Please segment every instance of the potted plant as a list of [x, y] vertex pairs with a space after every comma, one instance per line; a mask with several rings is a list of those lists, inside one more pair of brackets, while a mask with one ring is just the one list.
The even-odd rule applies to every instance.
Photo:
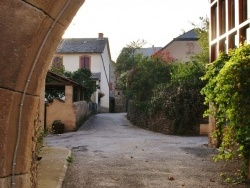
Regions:
[[62, 134], [64, 131], [64, 124], [60, 121], [62, 120], [55, 120], [52, 124], [52, 130], [53, 134]]

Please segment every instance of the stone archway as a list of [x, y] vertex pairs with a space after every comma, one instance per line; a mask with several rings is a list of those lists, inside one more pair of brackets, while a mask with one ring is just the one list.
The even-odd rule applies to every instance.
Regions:
[[77, 11], [84, 2], [84, 0], [10, 0], [10, 1], [0, 1], [0, 38], [1, 36], [0, 51], [0, 187], [15, 187], [22, 188], [37, 187], [36, 172], [36, 128], [39, 122], [38, 110], [39, 104], [39, 96], [42, 90], [49, 63], [64, 32], [70, 23]]

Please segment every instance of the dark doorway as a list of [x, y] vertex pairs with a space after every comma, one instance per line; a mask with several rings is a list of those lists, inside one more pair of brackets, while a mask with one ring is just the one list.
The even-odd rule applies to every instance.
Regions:
[[111, 113], [115, 113], [115, 98], [114, 97], [110, 97], [110, 103], [109, 112]]

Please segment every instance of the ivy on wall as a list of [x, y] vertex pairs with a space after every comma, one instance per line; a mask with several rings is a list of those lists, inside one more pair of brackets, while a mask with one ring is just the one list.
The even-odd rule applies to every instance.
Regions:
[[205, 100], [206, 104], [211, 104], [212, 107], [206, 111], [206, 115], [210, 115], [214, 117], [216, 121], [216, 130], [214, 133], [215, 137], [219, 138], [220, 145], [219, 149], [220, 153], [214, 160], [228, 160], [238, 158], [243, 158], [245, 162], [243, 169], [243, 174], [242, 179], [246, 179], [248, 169], [250, 153], [250, 87], [250, 45], [244, 44], [238, 48], [230, 51], [228, 54], [220, 54], [219, 58], [216, 61], [209, 65], [205, 75], [202, 79], [207, 81], [207, 85], [202, 90], [202, 94], [205, 95]]

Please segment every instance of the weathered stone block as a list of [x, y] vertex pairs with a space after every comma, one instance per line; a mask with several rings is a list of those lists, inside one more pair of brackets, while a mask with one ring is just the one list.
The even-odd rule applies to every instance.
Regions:
[[[29, 174], [25, 174], [23, 175], [16, 175], [14, 179], [15, 187], [22, 187], [24, 188], [35, 187], [30, 180], [31, 179], [31, 175]], [[8, 177], [4, 178], [0, 178], [0, 187], [3, 188], [11, 188], [11, 177]]]
[[[0, 177], [5, 177], [10, 175], [12, 171], [12, 165], [14, 152], [17, 140], [18, 129], [19, 125], [19, 118], [20, 106], [22, 95], [21, 93], [0, 89], [0, 105], [5, 109], [0, 111], [0, 117], [4, 117], [0, 119], [0, 159]], [[28, 173], [30, 169], [31, 165], [32, 157], [32, 151], [34, 150], [35, 144], [32, 140], [32, 138], [34, 135], [34, 130], [36, 125], [34, 125], [35, 119], [37, 115], [37, 110], [39, 99], [38, 97], [30, 96], [26, 96], [22, 110], [21, 127], [21, 133], [19, 145], [17, 154], [16, 167], [15, 174]]]
[[44, 12], [44, 13], [49, 15], [51, 18], [56, 19], [66, 4], [69, 2], [69, 4], [65, 12], [59, 20], [59, 24], [60, 23], [65, 26], [68, 26], [70, 23], [72, 19], [72, 16], [74, 16], [79, 8], [84, 2], [86, 0], [26, 0], [26, 2], [27, 2], [35, 7], [40, 7], [38, 8]]
[[[1, 22], [1, 39], [0, 48], [5, 50], [0, 51], [1, 62], [0, 65], [1, 75], [0, 86], [7, 88], [14, 89], [18, 85], [24, 85], [22, 81], [17, 82], [18, 75], [22, 73], [20, 70], [25, 67], [24, 60], [27, 55], [26, 50], [30, 47], [31, 43], [34, 33], [37, 29], [37, 24], [42, 20], [44, 15], [32, 7], [28, 6], [24, 2], [20, 1], [7, 1], [2, 3], [0, 7], [0, 15], [3, 20]], [[26, 26], [29, 25], [29, 27]]]

